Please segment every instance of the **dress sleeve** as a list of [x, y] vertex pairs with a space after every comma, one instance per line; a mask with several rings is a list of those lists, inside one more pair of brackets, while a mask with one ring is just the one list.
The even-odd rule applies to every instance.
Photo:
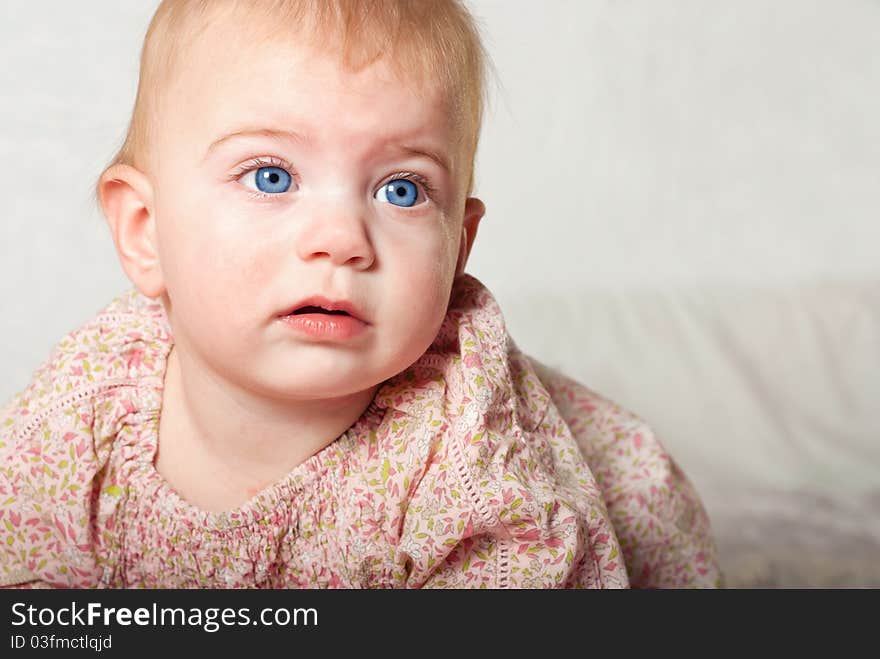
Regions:
[[105, 468], [112, 439], [118, 429], [116, 409], [121, 407], [109, 391], [95, 394], [91, 389], [67, 389], [56, 368], [45, 366], [38, 370], [29, 386], [3, 407], [0, 431], [0, 587], [84, 587], [94, 585], [101, 572], [97, 554], [106, 541], [94, 532], [93, 517], [102, 513], [105, 497], [97, 496], [107, 474]]
[[5, 403], [0, 414], [0, 588], [29, 588], [46, 587], [27, 566], [28, 550], [22, 542], [26, 542], [27, 531], [24, 523], [27, 506], [20, 490], [21, 477], [19, 473], [23, 467], [23, 461], [16, 459], [25, 448], [19, 440], [20, 431], [29, 416], [25, 389]]
[[408, 586], [436, 588], [623, 588], [629, 584], [608, 515], [599, 490], [588, 471], [577, 467], [583, 464], [572, 444], [566, 450], [549, 438], [530, 434], [506, 436], [490, 432], [452, 438], [446, 457], [429, 470], [420, 491], [428, 495], [412, 499], [403, 548], [410, 551], [412, 567]]
[[694, 487], [649, 426], [635, 415], [558, 372], [536, 363], [536, 369], [551, 395], [563, 422], [569, 427], [597, 480], [621, 546], [632, 588], [715, 588], [724, 585], [708, 516]]

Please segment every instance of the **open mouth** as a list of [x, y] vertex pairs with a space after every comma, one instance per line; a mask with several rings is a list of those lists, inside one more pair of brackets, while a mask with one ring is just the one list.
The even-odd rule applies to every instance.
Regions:
[[294, 311], [292, 315], [309, 314], [315, 313], [331, 315], [342, 315], [349, 316], [350, 314], [341, 310], [329, 310], [316, 306], [306, 306]]
[[[296, 332], [299, 336], [324, 341], [346, 341], [354, 338], [365, 332], [369, 324], [348, 311], [341, 309], [329, 309], [322, 306], [312, 304], [300, 306], [280, 318], [281, 322]], [[356, 312], [347, 302], [336, 302], [328, 301], [327, 306], [347, 306]], [[324, 300], [311, 300], [323, 304]]]
[[[299, 316], [311, 316], [315, 321], [320, 320], [317, 316], [342, 316], [370, 325], [357, 305], [343, 298], [337, 300], [319, 295], [314, 295], [289, 305], [286, 311], [282, 311], [278, 316], [284, 318], [291, 318]], [[342, 322], [341, 317], [338, 322]]]

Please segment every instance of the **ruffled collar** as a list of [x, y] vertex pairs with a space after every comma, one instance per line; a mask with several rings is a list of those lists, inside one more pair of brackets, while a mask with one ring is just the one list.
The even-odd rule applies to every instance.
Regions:
[[[508, 334], [499, 305], [487, 288], [472, 275], [463, 275], [454, 282], [447, 312], [436, 337], [426, 352], [414, 363], [382, 384], [367, 409], [341, 438], [293, 469], [291, 473], [231, 513], [206, 513], [180, 501], [180, 507], [209, 527], [238, 526], [257, 515], [285, 492], [310, 474], [318, 473], [342, 459], [340, 452], [345, 444], [351, 451], [359, 441], [357, 429], [369, 429], [381, 437], [392, 437], [393, 433], [383, 431], [384, 424], [402, 424], [406, 418], [407, 436], [432, 436], [431, 445], [442, 436], [468, 441], [480, 431], [495, 430], [512, 437], [511, 424], [518, 425], [517, 401], [509, 365], [510, 349], [517, 350]], [[146, 412], [158, 416], [161, 406], [161, 392], [167, 356], [174, 341], [162, 304], [134, 292], [125, 301], [115, 301], [105, 312], [112, 315], [136, 311], [139, 318], [153, 321], [159, 341], [153, 343], [154, 354], [142, 364], [155, 372], [142, 374], [155, 382], [158, 397]], [[143, 347], [152, 343], [146, 337], [137, 336], [137, 344]], [[152, 454], [144, 454], [144, 459], [152, 462]]]
[[[460, 406], [476, 400], [479, 413], [484, 414], [495, 407], [511, 408], [514, 396], [509, 361], [511, 351], [518, 350], [508, 333], [500, 306], [488, 288], [472, 275], [464, 274], [455, 280], [451, 291], [448, 309], [435, 340], [418, 360], [401, 372], [385, 381], [378, 389], [369, 410], [394, 409], [409, 415], [420, 416], [427, 398], [435, 401], [446, 400], [445, 408], [454, 414]], [[162, 304], [134, 291], [108, 305], [101, 315], [112, 316], [134, 312], [142, 320], [152, 321], [155, 333], [154, 353], [147, 363], [152, 366], [151, 373], [141, 371], [139, 375], [164, 379], [167, 357], [173, 344], [173, 334]], [[132, 337], [140, 342], [142, 336]]]
[[510, 349], [517, 350], [508, 333], [500, 307], [488, 288], [472, 275], [464, 274], [455, 281], [451, 294], [447, 312], [436, 337], [429, 348], [414, 364], [385, 382], [373, 399], [382, 408], [392, 408], [412, 416], [419, 416], [424, 408], [425, 399], [445, 399], [446, 411], [455, 414], [472, 401], [476, 401], [478, 414], [485, 415], [490, 409], [511, 408], [514, 395], [509, 362]]

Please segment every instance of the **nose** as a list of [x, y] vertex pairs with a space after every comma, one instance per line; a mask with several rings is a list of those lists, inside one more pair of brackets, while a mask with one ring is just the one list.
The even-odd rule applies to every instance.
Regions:
[[374, 247], [371, 243], [366, 220], [367, 212], [363, 206], [352, 200], [333, 203], [316, 204], [307, 210], [309, 218], [304, 224], [297, 245], [298, 255], [305, 261], [327, 258], [336, 266], [349, 265], [363, 270], [371, 267], [375, 259]]

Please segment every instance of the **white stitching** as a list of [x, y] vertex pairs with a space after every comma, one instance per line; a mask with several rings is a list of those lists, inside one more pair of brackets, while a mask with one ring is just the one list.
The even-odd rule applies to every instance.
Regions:
[[139, 385], [139, 380], [122, 380], [106, 382], [76, 390], [49, 407], [36, 414], [23, 428], [16, 433], [16, 440], [22, 441], [29, 437], [39, 426], [45, 420], [72, 403], [76, 403], [103, 390], [110, 390], [128, 386], [135, 386]]

